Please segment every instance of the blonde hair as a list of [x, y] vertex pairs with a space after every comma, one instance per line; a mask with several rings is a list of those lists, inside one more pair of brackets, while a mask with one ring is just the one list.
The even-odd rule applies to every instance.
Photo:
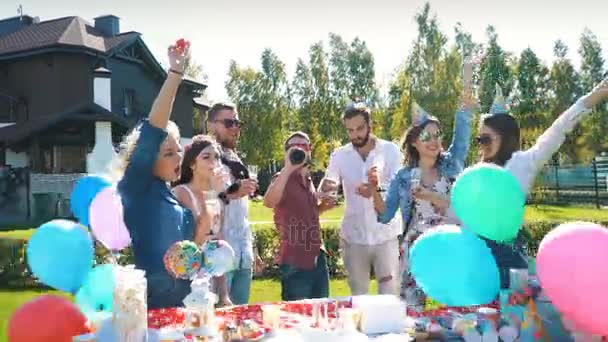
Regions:
[[[137, 125], [130, 133], [125, 136], [120, 144], [118, 153], [110, 164], [108, 173], [112, 181], [116, 183], [121, 180], [127, 167], [129, 164], [131, 156], [139, 139], [141, 132], [141, 125]], [[165, 130], [169, 133], [167, 138], [172, 137], [176, 139], [179, 144], [180, 138], [180, 133], [179, 128], [173, 121], [169, 121]]]

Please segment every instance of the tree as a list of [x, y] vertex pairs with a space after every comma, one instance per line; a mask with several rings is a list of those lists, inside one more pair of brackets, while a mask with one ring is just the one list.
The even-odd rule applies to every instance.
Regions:
[[[189, 77], [196, 80], [199, 79], [206, 79], [206, 76], [203, 70], [203, 67], [194, 60], [191, 55], [187, 55], [185, 59], [184, 74]], [[193, 134], [198, 134], [202, 133], [203, 129], [203, 120], [204, 122], [203, 114], [200, 109], [194, 107], [193, 112], [192, 122], [194, 130]]]
[[512, 87], [511, 71], [508, 65], [508, 54], [502, 49], [498, 43], [498, 36], [493, 26], [489, 26], [486, 30], [488, 41], [486, 49], [481, 64], [480, 77], [481, 87], [479, 96], [481, 105], [482, 112], [488, 112], [494, 99], [495, 95], [496, 84], [498, 83], [506, 97], [510, 94]]
[[[583, 93], [588, 92], [605, 77], [604, 70], [604, 62], [601, 44], [596, 35], [586, 28], [581, 36], [579, 52], [581, 59], [580, 83]], [[588, 135], [586, 140], [588, 144], [596, 154], [608, 148], [608, 120], [605, 107], [601, 105], [595, 109], [587, 126]]]
[[[575, 102], [580, 95], [579, 82], [579, 76], [571, 62], [567, 57], [568, 52], [568, 48], [562, 40], [556, 40], [553, 50], [555, 59], [551, 69], [550, 76], [549, 86], [551, 97], [549, 106], [550, 110], [549, 122], [553, 121]], [[581, 139], [583, 131], [579, 124], [573, 132], [567, 136], [565, 141], [560, 150], [567, 159], [571, 162], [581, 162], [581, 152], [584, 148], [584, 139]]]
[[546, 98], [548, 89], [548, 78], [549, 74], [548, 70], [540, 61], [537, 56], [529, 47], [522, 51], [516, 68], [517, 86], [513, 91], [512, 97], [517, 105], [513, 107], [512, 112], [519, 120], [520, 126], [524, 128], [531, 128], [546, 127], [546, 112], [548, 111]]

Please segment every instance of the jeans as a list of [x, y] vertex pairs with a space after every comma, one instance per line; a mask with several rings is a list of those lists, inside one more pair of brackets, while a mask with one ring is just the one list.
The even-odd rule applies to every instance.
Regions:
[[249, 300], [250, 291], [252, 278], [252, 268], [240, 268], [226, 273], [225, 276], [226, 281], [230, 299], [234, 305], [239, 305], [248, 304]]
[[281, 274], [281, 283], [282, 289], [281, 294], [282, 300], [287, 301], [315, 298], [324, 298], [329, 296], [329, 276], [326, 253], [322, 252], [318, 256], [315, 268], [311, 270], [300, 269], [284, 264], [280, 266]]

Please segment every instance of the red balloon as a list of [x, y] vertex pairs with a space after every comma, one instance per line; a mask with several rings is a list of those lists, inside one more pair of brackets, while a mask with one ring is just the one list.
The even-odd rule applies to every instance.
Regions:
[[72, 342], [72, 337], [85, 334], [90, 333], [90, 328], [86, 318], [73, 303], [63, 298], [51, 295], [43, 295], [28, 302], [23, 305], [13, 313], [8, 325], [8, 342], [33, 342], [37, 341], [56, 342]]

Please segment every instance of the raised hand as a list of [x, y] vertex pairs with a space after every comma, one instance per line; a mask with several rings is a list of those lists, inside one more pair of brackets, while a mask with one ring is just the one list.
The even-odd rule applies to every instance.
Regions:
[[367, 174], [368, 178], [368, 183], [375, 188], [377, 188], [379, 183], [378, 167], [374, 166], [369, 169]]
[[169, 46], [168, 51], [168, 57], [169, 61], [170, 69], [177, 72], [182, 73], [184, 72], [186, 58], [189, 54], [190, 42], [184, 39], [180, 39], [173, 45]]
[[466, 109], [473, 111], [477, 106], [478, 102], [475, 96], [473, 86], [473, 65], [471, 61], [466, 61], [463, 65], [463, 104]]
[[598, 84], [584, 100], [585, 108], [592, 108], [603, 102], [608, 100], [608, 77]]

